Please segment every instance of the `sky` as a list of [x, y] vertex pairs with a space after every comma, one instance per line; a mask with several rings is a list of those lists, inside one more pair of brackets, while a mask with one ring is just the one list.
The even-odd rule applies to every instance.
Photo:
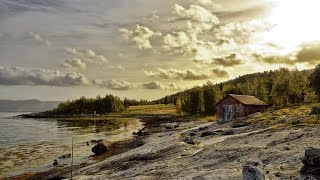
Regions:
[[277, 69], [283, 67], [294, 69], [310, 69], [320, 63], [320, 26], [318, 22], [320, 1], [316, 0], [153, 0], [0, 0], [0, 99], [14, 99], [64, 100], [78, 98], [82, 96], [93, 97], [100, 95], [113, 94], [122, 97], [153, 100], [210, 81], [214, 83], [222, 82], [245, 74]]

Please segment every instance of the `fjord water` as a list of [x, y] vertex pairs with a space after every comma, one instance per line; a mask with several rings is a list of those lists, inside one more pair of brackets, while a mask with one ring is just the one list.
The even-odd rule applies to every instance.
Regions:
[[60, 156], [71, 153], [71, 146], [72, 138], [74, 138], [75, 158], [75, 163], [80, 163], [86, 161], [91, 154], [92, 156], [91, 148], [95, 145], [91, 141], [103, 139], [103, 140], [114, 141], [122, 140], [130, 137], [132, 132], [138, 129], [143, 125], [137, 120], [127, 119], [117, 120], [95, 121], [90, 120], [84, 121], [71, 120], [67, 121], [44, 119], [33, 119], [11, 118], [6, 118], [18, 115], [18, 113], [0, 113], [0, 177], [8, 176], [26, 172], [36, 172], [46, 170], [53, 168], [52, 163], [54, 159], [58, 160], [60, 165], [68, 165], [70, 162], [70, 158], [64, 159], [59, 159], [57, 158]]

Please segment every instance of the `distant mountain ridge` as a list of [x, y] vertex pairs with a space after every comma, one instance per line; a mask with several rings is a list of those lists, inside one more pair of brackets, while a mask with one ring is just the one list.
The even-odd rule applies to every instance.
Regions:
[[12, 100], [0, 99], [0, 112], [39, 112], [43, 111], [50, 110], [57, 107], [58, 105], [59, 104], [63, 102], [59, 101], [40, 101], [35, 99], [25, 100]]

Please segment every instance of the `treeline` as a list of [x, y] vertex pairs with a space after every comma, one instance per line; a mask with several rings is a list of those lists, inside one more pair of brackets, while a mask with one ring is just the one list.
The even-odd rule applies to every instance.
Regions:
[[224, 97], [229, 94], [253, 95], [272, 106], [283, 107], [295, 104], [306, 103], [310, 103], [316, 101], [316, 94], [310, 85], [310, 81], [313, 70], [304, 70], [300, 71], [296, 70], [291, 70], [284, 68], [282, 68], [277, 70], [258, 73], [248, 74], [223, 83], [213, 84], [209, 82], [200, 87], [200, 86], [171, 95], [165, 97], [155, 101], [153, 103], [164, 104], [174, 103], [178, 109], [178, 113], [184, 112], [186, 114], [195, 114], [212, 115], [216, 112], [215, 107], [217, 102], [218, 102]]
[[129, 106], [145, 105], [149, 103], [151, 103], [146, 100], [142, 100], [138, 101], [133, 99], [129, 99], [125, 98], [123, 101], [119, 97], [111, 95], [107, 95], [104, 97], [97, 96], [96, 98], [90, 98], [82, 97], [78, 99], [70, 101], [69, 100], [59, 104], [58, 107], [52, 110], [46, 112], [47, 114], [60, 115], [71, 115], [90, 114], [94, 114], [94, 112], [98, 114], [116, 113], [125, 111]]

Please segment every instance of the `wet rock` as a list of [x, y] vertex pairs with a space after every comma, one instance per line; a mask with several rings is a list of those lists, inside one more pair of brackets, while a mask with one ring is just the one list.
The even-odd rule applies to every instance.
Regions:
[[224, 132], [223, 131], [222, 135], [234, 135], [235, 134], [233, 130], [228, 130]]
[[204, 131], [201, 135], [201, 137], [212, 136], [212, 135], [216, 135], [216, 133], [212, 131]]
[[191, 136], [195, 136], [196, 134], [197, 133], [193, 131], [188, 134]]
[[92, 152], [96, 155], [94, 156], [98, 156], [108, 151], [108, 149], [104, 144], [100, 142], [101, 143], [99, 143], [95, 146], [92, 148]]
[[69, 153], [70, 154], [65, 154], [58, 157], [60, 159], [62, 159], [71, 158], [71, 154]]
[[314, 114], [319, 115], [320, 113], [320, 107], [312, 107], [311, 112], [310, 114], [313, 115]]
[[302, 162], [304, 165], [301, 170], [300, 172], [302, 176], [302, 177], [312, 179], [312, 178], [316, 179], [320, 179], [320, 149], [309, 147], [305, 152], [305, 156], [302, 160]]
[[265, 180], [265, 175], [264, 171], [257, 166], [254, 166], [249, 164], [245, 164], [243, 167], [242, 171], [243, 179], [244, 180]]
[[167, 124], [163, 124], [161, 125], [167, 129], [174, 129], [180, 126], [179, 125], [178, 123], [165, 123]]

